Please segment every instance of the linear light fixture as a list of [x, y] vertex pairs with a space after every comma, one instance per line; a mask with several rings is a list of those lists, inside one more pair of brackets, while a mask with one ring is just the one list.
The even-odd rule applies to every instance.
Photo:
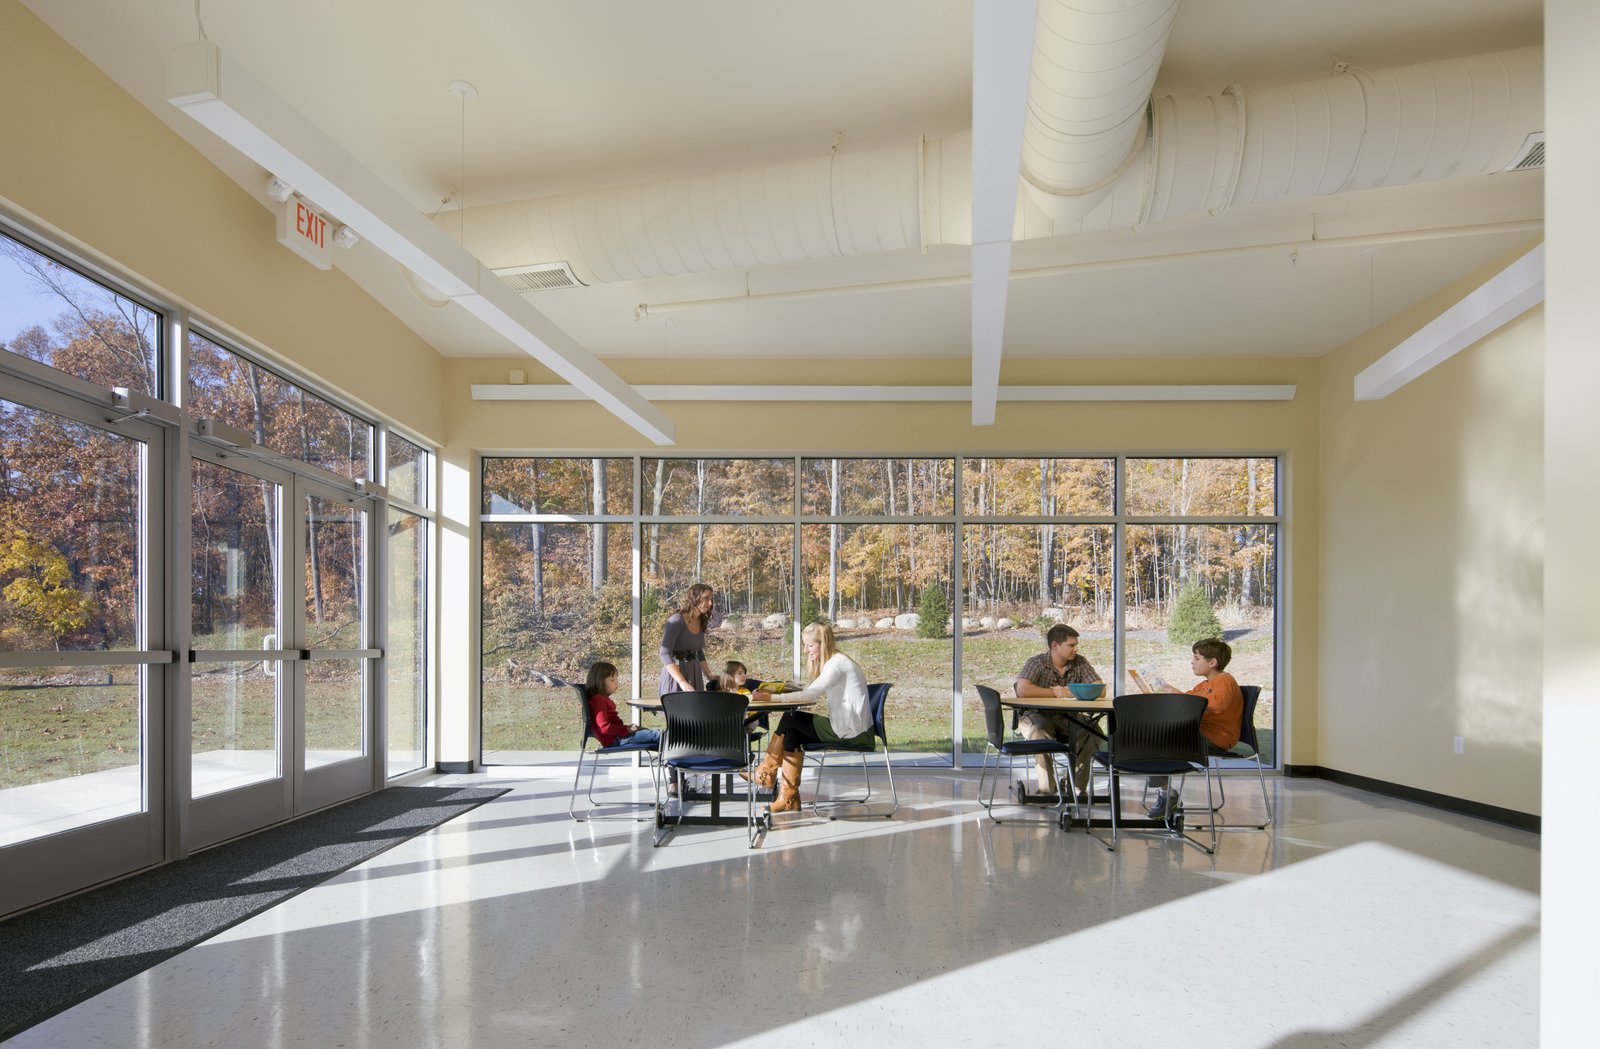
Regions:
[[498, 279], [473, 256], [390, 187], [209, 41], [181, 47], [170, 54], [167, 73], [167, 99], [250, 159], [289, 184], [411, 272], [449, 297], [478, 319], [654, 443], [669, 446], [675, 439], [673, 423], [597, 358]]
[[1544, 243], [1540, 243], [1358, 374], [1353, 381], [1355, 401], [1382, 399], [1543, 301], [1545, 294]]
[[1035, 0], [994, 0], [973, 4], [972, 270], [971, 287], [972, 424], [993, 425], [1002, 353], [1013, 234], [1037, 7]]
[[[702, 401], [725, 402], [744, 399], [766, 403], [903, 402], [963, 402], [972, 398], [970, 386], [818, 386], [788, 385], [643, 385], [634, 387], [654, 401]], [[1011, 402], [1293, 401], [1297, 385], [1233, 385], [1130, 385], [997, 387], [997, 400]], [[556, 401], [585, 399], [580, 392], [567, 385], [472, 384], [471, 399], [487, 401]]]

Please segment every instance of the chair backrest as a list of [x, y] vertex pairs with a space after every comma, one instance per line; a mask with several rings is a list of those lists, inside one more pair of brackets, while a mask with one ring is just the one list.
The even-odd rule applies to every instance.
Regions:
[[738, 766], [748, 761], [749, 738], [745, 723], [746, 710], [744, 697], [727, 693], [697, 692], [672, 692], [660, 696], [666, 723], [660, 754], [662, 762], [690, 758], [713, 758], [727, 760]]
[[1206, 745], [1199, 726], [1207, 705], [1205, 697], [1175, 693], [1151, 693], [1115, 696], [1113, 700], [1114, 726], [1110, 735], [1110, 750], [1116, 762], [1158, 759], [1189, 761], [1199, 765], [1206, 764]]
[[887, 696], [892, 687], [892, 683], [873, 683], [868, 685], [868, 699], [873, 722], [873, 731], [875, 736], [887, 743], [886, 732], [884, 722], [884, 713]]
[[990, 745], [998, 749], [1005, 741], [1005, 727], [1000, 694], [995, 689], [980, 684], [976, 686], [984, 709], [987, 738]]
[[1244, 699], [1240, 739], [1253, 750], [1260, 752], [1254, 718], [1261, 691], [1260, 686], [1242, 685], [1240, 689]]
[[569, 683], [571, 687], [577, 695], [579, 701], [582, 730], [579, 748], [580, 752], [585, 748], [589, 739], [593, 738], [592, 725], [592, 719], [589, 708], [589, 697], [585, 685], [577, 683]]

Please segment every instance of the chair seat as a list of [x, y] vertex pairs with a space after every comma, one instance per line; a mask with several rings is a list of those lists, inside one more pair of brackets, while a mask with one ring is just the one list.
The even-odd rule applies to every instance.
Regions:
[[654, 743], [636, 743], [620, 742], [608, 747], [600, 747], [591, 753], [599, 755], [609, 755], [623, 753], [654, 752], [658, 750], [658, 745]]
[[845, 742], [822, 742], [806, 744], [802, 749], [809, 753], [821, 751], [843, 751], [863, 753], [874, 753], [878, 750], [876, 739], [870, 744], [853, 744]]
[[690, 772], [732, 772], [746, 769], [746, 764], [715, 757], [685, 757], [668, 759], [666, 764], [671, 767]]
[[[1179, 775], [1196, 771], [1196, 766], [1188, 761], [1160, 759], [1137, 759], [1119, 762], [1116, 767], [1120, 772], [1138, 775]], [[1100, 765], [1108, 768], [1112, 767], [1112, 754], [1107, 751], [1099, 751], [1094, 754], [1094, 760]]]
[[1071, 748], [1067, 743], [1052, 739], [1038, 739], [1036, 740], [1008, 741], [996, 748], [1004, 755], [1067, 754], [1071, 753]]

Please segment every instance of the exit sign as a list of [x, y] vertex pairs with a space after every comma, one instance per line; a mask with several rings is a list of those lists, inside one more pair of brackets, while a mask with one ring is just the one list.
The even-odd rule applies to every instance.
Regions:
[[298, 196], [292, 196], [279, 207], [277, 215], [277, 240], [322, 270], [331, 268], [332, 250], [331, 240], [332, 230], [329, 221]]

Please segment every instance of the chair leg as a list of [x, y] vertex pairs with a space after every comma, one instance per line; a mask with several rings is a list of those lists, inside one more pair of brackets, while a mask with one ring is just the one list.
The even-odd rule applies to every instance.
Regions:
[[1108, 797], [1108, 807], [1111, 811], [1112, 829], [1112, 836], [1110, 840], [1095, 832], [1093, 826], [1095, 797], [1093, 789], [1093, 769], [1092, 765], [1089, 780], [1089, 792], [1085, 816], [1085, 829], [1087, 834], [1109, 851], [1115, 852], [1116, 846], [1117, 824], [1117, 811], [1120, 788], [1116, 770], [1110, 766], [1106, 769]]
[[1266, 822], [1261, 825], [1260, 829], [1264, 829], [1274, 823], [1274, 813], [1265, 783], [1264, 770], [1258, 753], [1256, 760], [1258, 779], [1261, 788]]
[[574, 821], [587, 822], [587, 815], [580, 815], [576, 809], [576, 800], [585, 756], [587, 752], [586, 746], [580, 747], [573, 785], [569, 798], [569, 815]]
[[[898, 796], [892, 773], [892, 763], [890, 749], [885, 740], [883, 752], [885, 763], [885, 770], [891, 792], [891, 811], [885, 815], [885, 819], [892, 818], [898, 811]], [[865, 755], [862, 759], [865, 763]]]

